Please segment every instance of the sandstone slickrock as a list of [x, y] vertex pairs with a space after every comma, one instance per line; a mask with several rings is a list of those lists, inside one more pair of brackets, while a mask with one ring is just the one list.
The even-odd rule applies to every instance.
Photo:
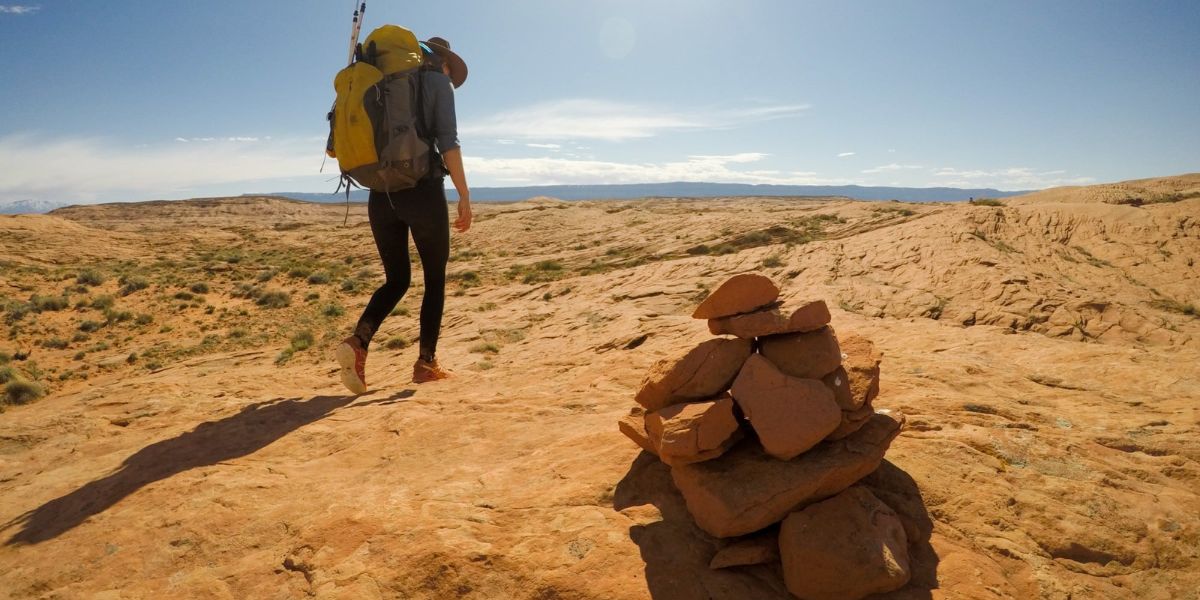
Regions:
[[682, 402], [711, 398], [727, 390], [751, 351], [751, 342], [747, 340], [718, 338], [706, 341], [692, 348], [681, 357], [670, 357], [660, 361], [651, 368], [634, 399], [648, 411], [653, 411]]
[[635, 442], [637, 445], [650, 452], [657, 455], [658, 452], [651, 441], [646, 432], [645, 423], [645, 410], [639, 406], [632, 407], [628, 415], [621, 418], [618, 422], [618, 427], [621, 432]]
[[841, 416], [839, 424], [835, 430], [829, 434], [826, 439], [831, 440], [837, 440], [842, 439], [860, 429], [874, 413], [873, 405], [869, 402], [858, 409], [841, 411]]
[[781, 460], [789, 460], [810, 449], [837, 429], [842, 421], [842, 413], [834, 399], [833, 394], [820, 380], [795, 378], [783, 373], [762, 355], [754, 354], [747, 359], [733, 384], [733, 396], [752, 426], [767, 453]]
[[734, 541], [718, 550], [711, 560], [709, 565], [711, 569], [718, 569], [736, 566], [744, 566], [767, 563], [779, 560], [779, 546], [777, 530], [759, 534]]
[[864, 487], [855, 486], [833, 497], [791, 514], [784, 520], [780, 531], [779, 542], [785, 582], [790, 593], [804, 600], [856, 600], [872, 594], [895, 590], [905, 585], [910, 577], [907, 537], [898, 514]]
[[826, 326], [815, 331], [771, 336], [761, 338], [761, 353], [783, 372], [794, 377], [809, 379], [820, 379], [840, 366], [842, 360], [840, 347], [832, 327]]
[[671, 468], [672, 479], [684, 498], [688, 509], [699, 527], [715, 537], [731, 537], [757, 531], [779, 521], [794, 510], [839, 493], [878, 467], [890, 443], [899, 433], [904, 422], [903, 414], [881, 411], [872, 416], [860, 430], [842, 440], [824, 443], [791, 461], [780, 461], [768, 455], [756, 444], [740, 444], [717, 459]]
[[768, 277], [755, 274], [738, 274], [723, 283], [704, 300], [695, 310], [691, 317], [699, 319], [711, 319], [751, 312], [771, 304], [777, 300], [780, 290]]
[[669, 465], [680, 465], [712, 459], [722, 454], [742, 437], [733, 409], [734, 405], [733, 399], [727, 393], [714, 400], [678, 404], [645, 414], [645, 430], [663, 462]]
[[803, 301], [798, 308], [789, 314], [777, 307], [744, 314], [708, 320], [708, 327], [710, 332], [717, 335], [730, 334], [745, 339], [777, 334], [812, 331], [827, 325], [832, 317], [824, 300]]

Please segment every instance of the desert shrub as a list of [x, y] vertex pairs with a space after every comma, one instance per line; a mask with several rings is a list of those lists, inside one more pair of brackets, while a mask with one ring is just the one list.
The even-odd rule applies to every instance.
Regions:
[[86, 356], [87, 355], [87, 351], [83, 350], [79, 350], [74, 356], [74, 360], [79, 361], [83, 360]]
[[701, 244], [696, 246], [691, 247], [686, 250], [686, 253], [692, 255], [706, 255], [711, 253], [711, 248], [705, 244]]
[[263, 293], [262, 287], [246, 283], [238, 283], [231, 294], [234, 298], [258, 299]]
[[996, 207], [1003, 206], [1002, 202], [996, 199], [984, 198], [980, 198], [976, 199], [970, 199], [969, 204], [977, 206], [989, 206]]
[[90, 320], [86, 320], [81, 322], [78, 328], [82, 332], [94, 332], [104, 327], [105, 323]]
[[128, 364], [132, 364], [136, 363], [139, 357], [137, 353], [133, 352], [127, 356], [126, 361]]
[[126, 296], [149, 287], [149, 282], [146, 278], [139, 276], [122, 276], [120, 283], [122, 284], [119, 293], [122, 296]]
[[52, 311], [60, 311], [70, 307], [70, 300], [65, 296], [45, 296], [35, 295], [31, 297], [30, 303], [35, 311], [39, 312]]
[[290, 293], [276, 290], [262, 293], [255, 302], [259, 305], [268, 308], [275, 309], [289, 306], [291, 301]]
[[354, 292], [359, 288], [359, 283], [356, 279], [347, 278], [342, 281], [340, 288], [344, 292]]
[[498, 345], [488, 342], [481, 342], [471, 347], [468, 351], [475, 353], [488, 353], [493, 354], [498, 353], [500, 349]]
[[1150, 302], [1151, 306], [1158, 309], [1193, 317], [1200, 317], [1200, 308], [1193, 304], [1170, 299], [1161, 299]]
[[308, 275], [307, 280], [308, 284], [321, 285], [327, 284], [331, 281], [331, 277], [329, 273], [324, 271], [319, 271]]
[[141, 326], [147, 325], [153, 323], [153, 316], [149, 314], [138, 314], [135, 320], [135, 324]]
[[311, 274], [311, 270], [303, 267], [293, 267], [288, 271], [288, 275], [293, 278], [299, 279], [302, 278], [307, 278]]
[[397, 350], [406, 348], [409, 344], [408, 341], [401, 337], [392, 337], [384, 344], [386, 349], [393, 350]]
[[337, 304], [328, 304], [322, 310], [322, 315], [329, 317], [339, 317], [344, 315], [345, 311], [343, 307]]
[[764, 259], [762, 263], [763, 267], [768, 268], [777, 268], [783, 266], [783, 261], [780, 255], [771, 255]]
[[317, 292], [310, 292], [305, 295], [305, 302], [313, 302], [320, 299], [320, 294]]
[[102, 310], [111, 309], [115, 304], [115, 298], [110, 295], [103, 295], [97, 297], [92, 300], [90, 306], [95, 309]]
[[12, 356], [6, 352], [0, 352], [0, 365], [4, 365], [8, 363], [12, 360]]
[[93, 269], [85, 269], [79, 273], [76, 279], [76, 283], [91, 286], [97, 286], [105, 282], [105, 277], [100, 273]]
[[33, 308], [31, 304], [23, 302], [9, 302], [5, 307], [6, 317], [6, 321], [10, 323], [14, 323], [23, 319]]
[[228, 336], [234, 339], [239, 339], [247, 337], [249, 333], [248, 329], [241, 327], [237, 327], [229, 331]]
[[108, 324], [124, 322], [134, 319], [133, 313], [128, 311], [121, 311], [111, 309], [104, 311], [104, 315]]
[[175, 293], [173, 297], [174, 299], [186, 301], [193, 301], [196, 297], [195, 295], [187, 291], [180, 291]]
[[190, 291], [196, 294], [206, 294], [210, 292], [210, 286], [205, 282], [196, 282], [189, 286]]
[[551, 260], [539, 261], [534, 265], [537, 270], [542, 271], [561, 271], [563, 268], [562, 264], [557, 261]]
[[87, 333], [81, 332], [76, 332], [73, 336], [71, 340], [73, 343], [77, 343], [86, 341], [91, 338]]
[[277, 271], [272, 269], [262, 272], [257, 275], [256, 280], [261, 283], [264, 283], [273, 279], [276, 275]]
[[0, 384], [4, 384], [19, 378], [19, 373], [13, 367], [5, 365], [6, 366], [0, 366]]
[[464, 287], [472, 287], [477, 286], [481, 283], [481, 279], [477, 272], [469, 270], [450, 274], [448, 279], [456, 280]]
[[60, 338], [54, 337], [42, 341], [42, 345], [47, 348], [56, 349], [66, 349], [70, 345], [68, 341]]
[[291, 348], [295, 351], [302, 351], [311, 347], [315, 342], [314, 334], [311, 331], [305, 330], [294, 335], [291, 339]]
[[44, 388], [40, 384], [20, 379], [15, 379], [5, 384], [5, 399], [7, 403], [17, 405], [27, 404], [36, 400], [44, 396], [45, 392]]

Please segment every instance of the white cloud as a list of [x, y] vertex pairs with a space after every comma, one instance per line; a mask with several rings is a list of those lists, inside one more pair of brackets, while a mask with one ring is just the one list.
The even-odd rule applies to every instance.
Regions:
[[941, 167], [933, 170], [931, 174], [935, 179], [935, 185], [953, 187], [988, 187], [1004, 190], [1037, 189], [1067, 185], [1083, 185], [1096, 182], [1094, 178], [1079, 176], [1065, 176], [1067, 171], [1059, 170], [1040, 171], [1027, 167], [1012, 167], [992, 170], [978, 169], [962, 170], [952, 167]]
[[556, 150], [561, 148], [561, 144], [541, 143], [527, 143], [526, 146], [531, 148], [552, 149]]
[[842, 158], [852, 156], [856, 154], [856, 152], [851, 151], [849, 152], [844, 152], [837, 154], [837, 157]]
[[[246, 138], [215, 138], [204, 143], [175, 143], [129, 146], [98, 138], [45, 140], [34, 136], [17, 134], [0, 137], [0, 200], [30, 198], [67, 202], [88, 202], [106, 199], [129, 199], [178, 197], [191, 188], [290, 177], [316, 176], [322, 160], [324, 145], [305, 138], [274, 140], [266, 138], [251, 142]], [[324, 170], [329, 177], [337, 174], [337, 163], [331, 160]]]
[[768, 106], [735, 109], [679, 111], [598, 100], [574, 99], [545, 102], [524, 108], [497, 113], [460, 128], [460, 134], [470, 136], [551, 140], [578, 139], [590, 139], [616, 141], [653, 137], [663, 133], [718, 128], [729, 128], [744, 124], [797, 116], [809, 107], [801, 104]]
[[[192, 142], [256, 142], [261, 139], [270, 140], [269, 136], [264, 138], [244, 136], [235, 136], [233, 137], [199, 137], [191, 138], [175, 137], [174, 141], [187, 143]], [[328, 139], [321, 136], [321, 140]]]
[[40, 10], [41, 6], [15, 5], [0, 5], [0, 14], [9, 14], [22, 15], [31, 14]]
[[894, 163], [883, 165], [869, 169], [863, 170], [860, 172], [866, 174], [871, 174], [904, 170], [920, 169], [925, 168], [920, 165], [905, 165]]
[[761, 184], [839, 184], [847, 182], [822, 178], [811, 172], [786, 172], [775, 170], [743, 170], [735, 167], [759, 161], [768, 155], [760, 153], [741, 153], [721, 156], [696, 155], [683, 160], [654, 163], [628, 163], [592, 160], [575, 160], [564, 158], [503, 158], [465, 157], [466, 167], [473, 181], [503, 182], [516, 180], [534, 182], [540, 185], [563, 184], [603, 184], [690, 181]]

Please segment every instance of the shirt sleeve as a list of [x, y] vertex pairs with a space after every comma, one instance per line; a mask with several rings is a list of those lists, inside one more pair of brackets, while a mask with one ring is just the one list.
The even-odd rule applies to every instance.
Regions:
[[431, 85], [433, 94], [433, 116], [432, 135], [436, 139], [438, 150], [443, 153], [461, 146], [458, 139], [453, 87], [449, 78], [442, 73], [430, 74], [434, 75], [427, 78], [427, 83]]

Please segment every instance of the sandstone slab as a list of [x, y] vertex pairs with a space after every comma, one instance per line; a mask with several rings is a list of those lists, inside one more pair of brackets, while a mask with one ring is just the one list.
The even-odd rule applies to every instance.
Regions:
[[826, 303], [822, 300], [801, 302], [799, 307], [789, 313], [778, 307], [766, 309], [744, 314], [708, 320], [708, 327], [711, 333], [719, 335], [728, 334], [747, 339], [776, 334], [813, 331], [829, 324], [831, 317]]
[[771, 336], [761, 338], [761, 353], [783, 372], [794, 377], [809, 379], [820, 379], [838, 368], [843, 360], [839, 344], [832, 327], [826, 326], [814, 331]]
[[671, 468], [672, 479], [684, 498], [689, 511], [700, 528], [717, 537], [732, 537], [760, 530], [785, 518], [789, 513], [839, 493], [877, 468], [888, 446], [900, 431], [904, 421], [903, 414], [883, 411], [872, 416], [861, 429], [843, 440], [825, 443], [790, 461], [781, 461], [767, 454], [756, 444], [741, 444], [714, 460]]
[[[879, 393], [879, 384], [881, 355], [870, 340], [862, 336], [851, 334], [842, 337], [838, 340], [843, 359], [841, 367], [828, 375], [824, 379], [834, 392], [842, 409], [847, 410], [857, 409], [874, 399]], [[838, 379], [843, 375], [840, 387]]]
[[712, 398], [727, 390], [751, 351], [751, 343], [748, 339], [710, 339], [689, 350], [681, 356], [669, 357], [658, 362], [649, 371], [634, 399], [648, 411], [655, 411], [677, 403]]
[[742, 437], [738, 421], [734, 414], [732, 397], [727, 393], [717, 399], [692, 403], [676, 404], [645, 415], [645, 431], [661, 459], [668, 465], [679, 465], [713, 459], [722, 454]]
[[860, 429], [870, 418], [875, 413], [871, 403], [869, 402], [858, 409], [841, 411], [840, 423], [834, 431], [830, 433], [826, 439], [831, 440], [837, 440], [842, 439], [852, 434]]
[[733, 384], [733, 396], [753, 428], [767, 453], [782, 460], [789, 460], [810, 449], [837, 429], [842, 421], [842, 413], [834, 399], [833, 394], [820, 380], [795, 378], [783, 373], [762, 355], [753, 354], [746, 361]]
[[657, 455], [659, 453], [651, 441], [646, 432], [645, 423], [645, 410], [639, 406], [631, 409], [628, 415], [621, 418], [618, 422], [618, 429], [625, 435], [645, 450]]
[[695, 310], [692, 317], [699, 319], [711, 319], [751, 312], [775, 302], [778, 298], [780, 292], [778, 287], [767, 277], [755, 274], [739, 274], [724, 282], [703, 301]]
[[856, 600], [872, 594], [896, 590], [908, 582], [911, 575], [907, 547], [907, 537], [898, 514], [864, 487], [856, 486], [828, 499], [791, 514], [784, 520], [780, 530], [779, 542], [785, 582], [789, 592], [803, 600]]
[[712, 559], [709, 565], [711, 569], [718, 569], [739, 566], [746, 566], [779, 561], [779, 546], [777, 532], [772, 531], [737, 540], [719, 549]]

